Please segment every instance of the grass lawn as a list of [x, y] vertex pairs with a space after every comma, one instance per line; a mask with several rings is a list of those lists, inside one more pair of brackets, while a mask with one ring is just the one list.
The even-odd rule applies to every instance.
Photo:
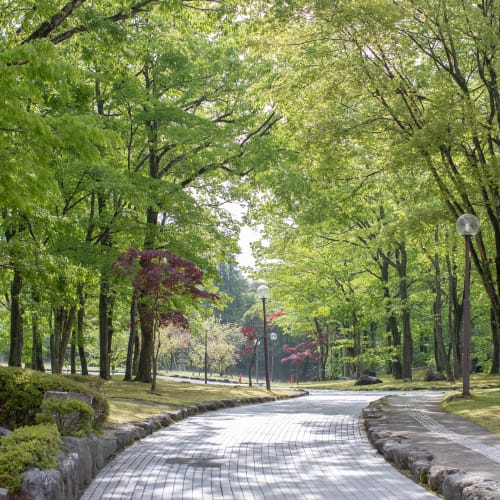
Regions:
[[446, 411], [463, 417], [482, 426], [495, 434], [500, 435], [500, 389], [482, 389], [478, 390], [471, 390], [471, 397], [463, 397], [459, 394], [452, 394], [445, 397], [441, 405]]
[[203, 402], [226, 399], [239, 399], [265, 396], [271, 394], [295, 394], [295, 389], [278, 390], [268, 393], [265, 388], [257, 387], [251, 387], [241, 384], [227, 385], [195, 384], [161, 379], [157, 379], [157, 389], [153, 394], [150, 390], [150, 384], [137, 382], [123, 382], [123, 376], [116, 376], [111, 380], [106, 382], [102, 388], [110, 406], [110, 414], [108, 421], [114, 423], [122, 423], [144, 419], [149, 416], [161, 413], [168, 410]]

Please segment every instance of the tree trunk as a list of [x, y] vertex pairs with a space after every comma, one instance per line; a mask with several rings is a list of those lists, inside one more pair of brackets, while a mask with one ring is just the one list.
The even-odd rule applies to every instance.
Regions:
[[24, 335], [23, 328], [21, 299], [22, 285], [22, 278], [21, 274], [15, 266], [13, 279], [11, 285], [11, 300], [10, 323], [10, 348], [8, 365], [12, 367], [21, 367], [22, 365]]
[[448, 328], [451, 341], [450, 350], [451, 348], [451, 358], [450, 362], [453, 367], [453, 372], [454, 378], [460, 378], [462, 375], [462, 344], [460, 335], [462, 319], [462, 305], [458, 298], [458, 292], [456, 272], [456, 266], [451, 261], [449, 254], [447, 254], [446, 259], [448, 278]]
[[45, 371], [43, 360], [42, 342], [40, 337], [39, 322], [38, 308], [37, 307], [39, 303], [39, 298], [38, 294], [34, 292], [32, 295], [32, 299], [35, 307], [33, 309], [31, 314], [32, 332], [32, 340], [31, 363], [31, 369], [43, 372]]
[[408, 298], [407, 267], [407, 255], [404, 241], [398, 247], [396, 259], [398, 263], [399, 287], [399, 292], [402, 308], [402, 326], [403, 332], [402, 359], [403, 379], [410, 381], [412, 380], [413, 349], [413, 342], [411, 333], [410, 312], [410, 308]]
[[38, 315], [36, 312], [32, 314], [32, 345], [31, 364], [31, 368], [38, 371], [45, 372], [45, 366], [44, 368], [43, 358], [42, 343], [39, 330], [39, 324]]
[[[256, 357], [258, 344], [257, 345], [257, 341], [254, 346], [251, 359], [249, 364], [248, 373], [249, 387], [252, 387], [252, 372]], [[257, 377], [258, 379], [258, 375], [257, 373]]]
[[54, 324], [53, 333], [51, 336], [51, 355], [52, 373], [61, 374], [63, 369], [65, 354], [70, 340], [74, 322], [76, 318], [76, 306], [72, 306], [69, 310], [62, 306], [53, 309], [54, 319]]
[[379, 265], [381, 273], [381, 279], [383, 283], [383, 292], [386, 314], [386, 332], [388, 345], [394, 347], [393, 357], [390, 363], [389, 372], [397, 379], [403, 379], [402, 366], [400, 356], [401, 336], [399, 331], [397, 319], [393, 311], [390, 290], [388, 285], [389, 281], [389, 264], [387, 260], [383, 255], [381, 251], [378, 253], [383, 257]]
[[[151, 382], [151, 360], [153, 352], [153, 325], [154, 315], [148, 306], [144, 302], [143, 297], [138, 297], [138, 308], [141, 330], [141, 347], [136, 378], [137, 381], [146, 382]], [[147, 215], [147, 224], [145, 242], [145, 248], [150, 249], [154, 247], [155, 235], [155, 227], [157, 223], [158, 212], [148, 208]]]
[[77, 333], [76, 329], [73, 329], [72, 336], [71, 335], [70, 356], [70, 370], [71, 374], [76, 374], [76, 357], [77, 337]]
[[110, 287], [109, 278], [104, 271], [101, 275], [101, 281], [99, 299], [99, 376], [105, 380], [111, 379], [110, 362], [110, 354], [109, 350], [110, 342], [109, 322], [110, 296]]
[[492, 338], [493, 336], [493, 356], [491, 369], [490, 374], [499, 374], [500, 344], [499, 325], [497, 322], [495, 311], [491, 307], [490, 312], [490, 316], [491, 328], [493, 333]]
[[137, 317], [137, 305], [136, 296], [134, 292], [131, 299], [130, 316], [129, 337], [128, 341], [126, 363], [124, 381], [131, 381], [133, 374], [133, 368], [134, 348], [136, 340], [137, 332], [136, 315]]
[[153, 345], [153, 324], [152, 315], [149, 307], [143, 303], [139, 297], [138, 304], [138, 309], [140, 321], [142, 338], [141, 347], [139, 357], [138, 369], [136, 377], [136, 381], [150, 383], [151, 381]]
[[84, 347], [84, 325], [85, 303], [85, 297], [84, 292], [83, 285], [80, 285], [78, 289], [78, 293], [80, 308], [79, 306], [77, 317], [77, 343], [81, 369], [81, 375], [88, 375], [88, 369], [86, 355]]
[[[434, 324], [434, 340], [435, 350], [434, 352], [437, 372], [441, 372], [444, 371], [449, 381], [454, 379], [449, 359], [447, 355], [443, 336], [442, 313], [442, 297], [441, 274], [441, 266], [439, 256], [436, 252], [432, 260], [434, 265], [434, 285], [435, 297], [433, 310]], [[438, 243], [439, 237], [438, 229], [435, 230], [435, 242]]]
[[319, 354], [318, 369], [318, 379], [321, 381], [326, 380], [326, 368], [328, 360], [329, 352], [330, 345], [328, 335], [324, 335], [318, 318], [314, 318]]
[[157, 329], [153, 325], [153, 341], [152, 364], [152, 369], [151, 388], [151, 392], [156, 392], [157, 383], [158, 361], [158, 357], [160, 352], [161, 344], [159, 337], [159, 333]]
[[138, 372], [139, 362], [140, 353], [141, 347], [141, 340], [140, 336], [136, 333], [134, 345], [133, 367], [132, 372], [132, 376], [136, 376]]

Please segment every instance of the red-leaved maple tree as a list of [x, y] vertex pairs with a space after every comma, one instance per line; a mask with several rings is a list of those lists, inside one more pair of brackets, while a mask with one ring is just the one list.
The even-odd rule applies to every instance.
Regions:
[[[309, 359], [316, 363], [318, 363], [322, 361], [326, 355], [321, 347], [327, 343], [329, 338], [329, 332], [321, 332], [318, 338], [312, 338], [299, 343], [292, 347], [287, 345], [283, 345], [283, 352], [288, 356], [281, 358], [281, 363], [285, 363], [289, 362], [298, 367], [300, 364]], [[299, 380], [296, 372], [296, 379]]]
[[203, 273], [192, 261], [178, 256], [166, 250], [142, 250], [131, 248], [119, 256], [113, 266], [116, 276], [132, 276], [132, 280], [139, 316], [142, 338], [138, 369], [136, 380], [152, 383], [151, 389], [155, 391], [157, 367], [156, 344], [159, 338], [158, 333], [160, 327], [170, 325], [186, 328], [189, 324], [183, 310], [178, 310], [178, 304], [182, 302], [182, 298], [217, 300], [217, 295], [202, 289], [203, 279]]

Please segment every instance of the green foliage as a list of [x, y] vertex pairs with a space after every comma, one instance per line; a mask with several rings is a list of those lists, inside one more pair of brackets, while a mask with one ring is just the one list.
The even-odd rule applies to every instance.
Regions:
[[52, 424], [42, 424], [38, 425], [22, 427], [15, 430], [8, 435], [0, 437], [0, 485], [7, 488], [11, 494], [21, 486], [24, 473], [28, 468], [35, 467], [41, 469], [48, 469], [55, 468], [57, 464], [55, 458], [60, 451], [62, 441], [56, 426]]
[[71, 399], [63, 401], [53, 398], [45, 398], [42, 404], [42, 413], [36, 414], [36, 419], [37, 423], [55, 423], [61, 435], [81, 436], [92, 432], [92, 425], [94, 417], [94, 411], [91, 406], [82, 401]]
[[[194, 366], [200, 369], [204, 367], [205, 352], [207, 353], [210, 372], [216, 372], [222, 375], [226, 373], [228, 369], [236, 363], [239, 347], [242, 341], [241, 327], [233, 324], [224, 324], [218, 319], [214, 317], [205, 320], [199, 324], [197, 334], [192, 336], [189, 348], [189, 356]], [[205, 349], [205, 339], [206, 341], [206, 352]]]
[[69, 377], [42, 373], [36, 371], [13, 368], [0, 367], [0, 425], [13, 429], [21, 426], [35, 424], [36, 414], [41, 412], [45, 391], [69, 391], [90, 394], [93, 399], [93, 408], [95, 412], [93, 426], [98, 427], [104, 424], [110, 410], [103, 394], [88, 386], [70, 379]]

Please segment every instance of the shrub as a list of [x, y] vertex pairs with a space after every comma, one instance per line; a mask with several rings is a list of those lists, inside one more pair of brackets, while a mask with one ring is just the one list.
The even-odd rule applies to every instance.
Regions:
[[89, 384], [83, 384], [65, 376], [48, 374], [31, 370], [25, 370], [17, 368], [0, 367], [0, 425], [12, 429], [25, 425], [33, 425], [36, 421], [36, 414], [40, 413], [45, 392], [52, 391], [76, 392], [90, 394], [93, 399], [92, 405], [94, 412], [93, 427], [100, 427], [106, 420], [109, 411], [109, 407], [103, 394], [89, 386]]
[[25, 473], [29, 468], [36, 467], [40, 469], [50, 469], [58, 466], [55, 458], [60, 452], [62, 441], [56, 426], [52, 424], [44, 424], [40, 425], [21, 427], [15, 430], [8, 435], [0, 437], [0, 486], [5, 487], [12, 493], [20, 488]]
[[93, 409], [89, 405], [82, 401], [71, 399], [63, 401], [52, 398], [46, 398], [42, 404], [42, 413], [37, 414], [36, 419], [38, 423], [55, 423], [60, 433], [64, 435], [81, 436], [91, 432], [94, 413]]

